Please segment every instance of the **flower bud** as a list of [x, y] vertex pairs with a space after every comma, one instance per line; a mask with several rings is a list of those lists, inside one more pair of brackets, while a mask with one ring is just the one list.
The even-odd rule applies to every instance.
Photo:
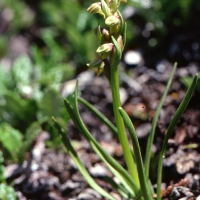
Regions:
[[86, 10], [91, 14], [93, 14], [101, 12], [101, 3], [94, 3]]
[[106, 42], [107, 40], [107, 42], [111, 40], [109, 31], [107, 29], [103, 28], [101, 34], [102, 32], [102, 37], [103, 37]]
[[114, 44], [112, 43], [107, 43], [102, 45], [95, 51], [98, 53], [110, 53], [112, 51]]
[[119, 17], [115, 16], [109, 16], [111, 17], [106, 18], [105, 23], [107, 25], [110, 27], [116, 25], [120, 22]]

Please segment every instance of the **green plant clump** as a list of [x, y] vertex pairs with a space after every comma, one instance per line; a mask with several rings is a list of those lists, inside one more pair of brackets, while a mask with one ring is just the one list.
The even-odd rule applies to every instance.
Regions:
[[0, 199], [3, 200], [16, 200], [17, 198], [17, 196], [13, 187], [7, 185], [5, 181], [5, 176], [4, 174], [5, 168], [3, 164], [4, 160], [2, 152], [0, 150]]
[[[152, 124], [152, 126], [148, 141], [145, 160], [145, 164], [143, 164], [137, 136], [131, 120], [121, 106], [119, 91], [119, 64], [126, 41], [126, 25], [118, 8], [122, 3], [126, 3], [126, 0], [102, 0], [99, 2], [94, 2], [88, 9], [89, 14], [99, 14], [103, 17], [105, 24], [104, 23], [105, 28], [99, 25], [96, 29], [96, 33], [101, 44], [96, 52], [99, 54], [99, 58], [88, 64], [89, 67], [97, 69], [97, 75], [99, 75], [103, 72], [109, 82], [111, 89], [113, 100], [113, 107], [116, 125], [116, 127], [105, 117], [90, 104], [80, 97], [78, 97], [78, 79], [77, 82], [75, 92], [73, 97], [73, 101], [68, 99], [64, 99], [65, 106], [72, 120], [82, 135], [89, 143], [96, 153], [108, 167], [115, 177], [117, 177], [120, 183], [115, 183], [110, 177], [106, 181], [110, 183], [112, 188], [117, 191], [122, 198], [127, 199], [153, 200], [154, 191], [151, 182], [149, 178], [150, 154], [155, 132], [156, 124], [159, 114], [173, 78], [177, 64], [175, 62], [174, 67], [161, 100], [157, 108]], [[78, 100], [82, 103], [107, 125], [117, 136], [122, 147], [125, 160], [128, 171], [123, 168], [113, 157], [109, 155], [93, 137], [84, 124], [80, 116], [78, 108]], [[161, 200], [162, 165], [166, 150], [168, 140], [173, 131], [174, 128], [188, 104], [197, 83], [198, 75], [193, 78], [185, 96], [177, 110], [168, 128], [163, 144], [159, 159], [157, 178], [157, 200]], [[53, 118], [54, 124], [61, 136], [63, 142], [78, 168], [87, 181], [89, 185], [107, 199], [116, 200], [116, 198], [106, 191], [96, 183], [94, 179], [90, 176], [73, 147], [67, 135], [55, 118]], [[132, 155], [131, 145], [129, 144], [125, 130], [125, 125], [130, 133], [134, 153]]]
[[74, 70], [69, 65], [59, 66], [56, 68], [51, 68], [47, 71], [43, 70], [41, 65], [34, 65], [28, 55], [20, 55], [13, 63], [10, 72], [3, 67], [0, 66], [0, 148], [2, 151], [6, 160], [11, 160], [15, 162], [23, 162], [25, 153], [29, 150], [34, 141], [36, 136], [41, 133], [45, 129], [51, 133], [48, 145], [54, 148], [58, 148], [60, 146], [61, 142], [57, 132], [49, 131], [53, 129], [51, 120], [51, 116], [62, 117], [65, 121], [69, 119], [68, 113], [65, 112], [64, 105], [60, 97], [59, 87], [62, 82], [66, 81], [74, 75]]

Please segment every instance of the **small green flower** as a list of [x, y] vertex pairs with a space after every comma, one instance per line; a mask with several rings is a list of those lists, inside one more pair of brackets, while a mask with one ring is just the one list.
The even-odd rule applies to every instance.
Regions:
[[86, 10], [91, 14], [95, 14], [101, 12], [101, 3], [94, 3]]
[[119, 17], [115, 16], [111, 16], [107, 18], [106, 17], [105, 24], [108, 25], [109, 27], [119, 24], [120, 20], [119, 21]]
[[112, 43], [107, 43], [102, 45], [95, 51], [98, 53], [110, 53], [112, 50], [114, 46], [114, 44]]

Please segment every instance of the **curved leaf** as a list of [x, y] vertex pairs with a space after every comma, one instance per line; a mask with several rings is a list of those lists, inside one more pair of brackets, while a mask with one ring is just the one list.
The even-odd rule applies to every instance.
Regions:
[[143, 165], [142, 160], [141, 151], [140, 153], [140, 148], [137, 136], [133, 125], [129, 117], [125, 111], [120, 107], [119, 110], [120, 113], [128, 130], [130, 134], [133, 145], [134, 153], [137, 166], [138, 173], [140, 184], [141, 190], [145, 200], [153, 200], [150, 190], [148, 186], [148, 182], [146, 181], [146, 177], [145, 177]]
[[158, 166], [158, 170], [157, 187], [157, 200], [160, 200], [161, 198], [161, 189], [162, 171], [162, 165], [166, 150], [169, 137], [170, 137], [173, 131], [175, 126], [183, 113], [185, 110], [191, 98], [197, 83], [198, 77], [198, 73], [193, 79], [193, 80], [190, 86], [187, 91], [185, 96], [178, 108], [173, 118], [170, 123], [168, 128], [167, 131], [163, 144], [162, 149], [160, 155]]
[[151, 152], [151, 148], [153, 143], [155, 132], [157, 119], [158, 119], [160, 111], [162, 107], [167, 94], [173, 78], [177, 65], [177, 63], [175, 63], [174, 66], [173, 70], [168, 81], [166, 88], [162, 97], [158, 106], [156, 110], [156, 112], [153, 119], [150, 133], [148, 139], [146, 151], [145, 158], [145, 174], [147, 181], [149, 178], [149, 174], [150, 162]]

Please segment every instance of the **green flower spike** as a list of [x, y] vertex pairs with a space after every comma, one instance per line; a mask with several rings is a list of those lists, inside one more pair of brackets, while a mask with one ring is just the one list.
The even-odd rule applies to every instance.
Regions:
[[101, 3], [94, 3], [87, 9], [88, 13], [93, 14], [100, 13], [102, 11], [101, 8]]

